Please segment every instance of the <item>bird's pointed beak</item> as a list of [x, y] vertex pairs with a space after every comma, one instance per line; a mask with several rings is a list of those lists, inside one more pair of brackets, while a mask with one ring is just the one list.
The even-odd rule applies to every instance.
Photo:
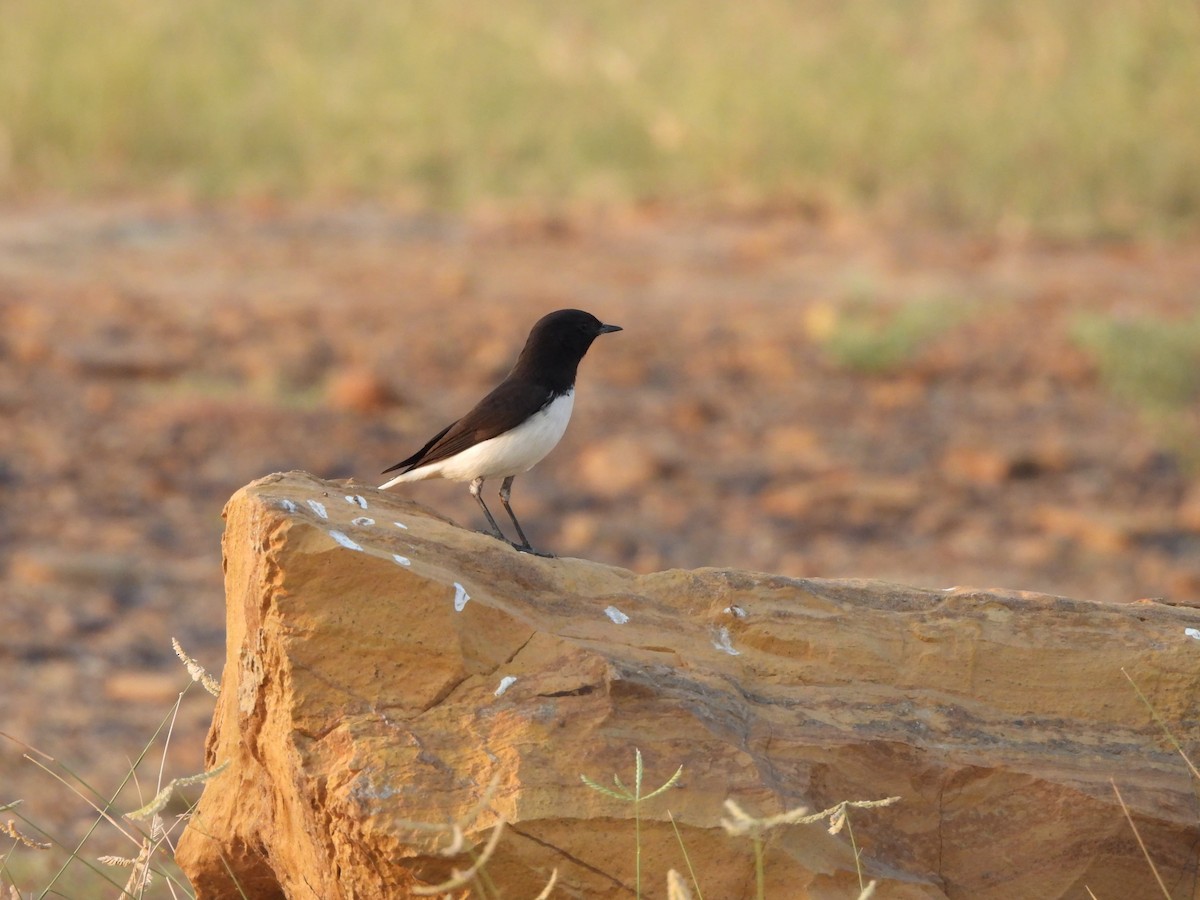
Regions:
[[609, 324], [602, 324], [599, 329], [598, 334], [608, 333], [621, 331], [624, 329], [620, 326]]

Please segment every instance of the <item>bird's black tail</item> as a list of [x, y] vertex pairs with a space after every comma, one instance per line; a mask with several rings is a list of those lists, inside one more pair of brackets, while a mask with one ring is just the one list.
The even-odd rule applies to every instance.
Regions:
[[384, 470], [381, 474], [386, 474], [401, 469], [409, 470], [417, 466], [428, 452], [450, 429], [456, 423], [452, 423], [440, 431], [432, 438], [419, 450], [409, 457]]

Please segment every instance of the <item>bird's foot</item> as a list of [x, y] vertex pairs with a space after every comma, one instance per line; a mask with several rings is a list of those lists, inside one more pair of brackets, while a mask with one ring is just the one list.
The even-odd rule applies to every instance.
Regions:
[[557, 558], [556, 555], [550, 552], [537, 550], [527, 542], [523, 544], [510, 541], [500, 532], [483, 529], [478, 529], [475, 533], [488, 536], [507, 544], [520, 552], [526, 553], [543, 558]]
[[534, 548], [528, 544], [522, 544], [512, 543], [513, 548], [520, 552], [527, 553], [539, 557], [552, 559], [557, 557], [554, 553], [546, 551], [541, 551]]

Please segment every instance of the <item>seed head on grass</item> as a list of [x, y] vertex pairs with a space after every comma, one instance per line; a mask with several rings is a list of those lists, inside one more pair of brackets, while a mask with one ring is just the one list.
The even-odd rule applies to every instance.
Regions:
[[[49, 850], [53, 847], [51, 843], [39, 841], [27, 836], [18, 830], [14, 819], [9, 819], [0, 830], [27, 848], [41, 850]], [[7, 808], [11, 808], [15, 804], [9, 804]]]
[[635, 775], [633, 789], [626, 787], [615, 772], [613, 778], [616, 790], [599, 784], [584, 774], [580, 774], [581, 781], [590, 788], [600, 793], [615, 799], [633, 804], [635, 824], [635, 883], [636, 897], [641, 898], [641, 868], [640, 811], [642, 803], [663, 793], [676, 785], [682, 776], [683, 769], [682, 765], [660, 786], [647, 794], [642, 794], [643, 762], [640, 749], [635, 748]]
[[198, 784], [210, 780], [223, 772], [230, 765], [227, 760], [212, 769], [195, 775], [172, 779], [166, 786], [161, 789], [149, 803], [142, 807], [126, 814], [129, 819], [145, 819], [155, 815], [165, 808], [177, 788]]
[[721, 819], [720, 823], [727, 833], [732, 836], [758, 835], [783, 824], [795, 824], [804, 820], [809, 814], [808, 807], [797, 807], [777, 815], [765, 818], [756, 818], [745, 812], [735, 800], [728, 798], [724, 804], [731, 817]]
[[860, 900], [870, 897], [874, 893], [875, 881], [865, 883], [859, 859], [861, 854], [854, 840], [847, 813], [849, 808], [875, 808], [891, 805], [901, 798], [894, 796], [882, 800], [866, 801], [844, 801], [818, 813], [809, 813], [805, 807], [799, 807], [771, 817], [757, 818], [749, 815], [733, 799], [727, 799], [724, 804], [731, 816], [721, 819], [721, 824], [729, 835], [736, 836], [748, 836], [752, 840], [755, 857], [757, 896], [760, 900], [765, 897], [764, 858], [764, 837], [771, 829], [787, 824], [812, 824], [824, 819], [829, 818], [829, 834], [837, 834], [844, 828], [848, 830], [860, 886]]
[[177, 655], [186, 667], [193, 680], [198, 682], [214, 697], [219, 696], [219, 683], [209, 675], [205, 668], [185, 652], [176, 638], [172, 638], [172, 645]]
[[829, 833], [835, 835], [846, 825], [846, 812], [848, 808], [874, 808], [888, 806], [900, 800], [898, 795], [880, 800], [866, 801], [844, 801], [819, 813], [809, 813], [806, 807], [799, 807], [774, 816], [759, 818], [751, 817], [732, 799], [727, 799], [724, 804], [731, 817], [721, 819], [721, 825], [731, 836], [760, 835], [776, 827], [787, 824], [811, 824], [826, 818], [830, 820]]
[[648, 794], [641, 794], [643, 771], [643, 763], [640, 749], [635, 748], [635, 775], [634, 786], [632, 790], [624, 785], [618, 775], [614, 773], [613, 778], [616, 790], [607, 787], [596, 782], [585, 774], [580, 775], [581, 781], [594, 790], [612, 798], [628, 802], [643, 802], [653, 798], [675, 786], [682, 776], [683, 769], [682, 764], [668, 780]]
[[134, 858], [130, 858], [115, 856], [103, 856], [98, 858], [99, 862], [105, 865], [124, 868], [131, 868], [131, 872], [123, 889], [123, 893], [132, 896], [139, 896], [153, 882], [153, 873], [150, 868], [150, 861], [154, 848], [149, 837], [143, 839], [138, 856]]

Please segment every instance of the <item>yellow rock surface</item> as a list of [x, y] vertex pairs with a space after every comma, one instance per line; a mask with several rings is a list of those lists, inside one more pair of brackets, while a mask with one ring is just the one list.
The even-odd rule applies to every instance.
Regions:
[[[209, 782], [177, 856], [202, 898], [237, 896], [230, 870], [248, 897], [398, 898], [471, 862], [437, 854], [444, 841], [409, 824], [460, 821], [496, 777], [495, 797], [466, 833], [477, 847], [500, 818], [509, 824], [486, 871], [506, 897], [533, 897], [557, 868], [556, 897], [627, 898], [634, 886], [633, 809], [587, 788], [579, 776], [632, 783], [634, 748], [643, 751], [647, 791], [684, 766], [679, 786], [642, 807], [643, 893], [661, 897], [668, 867], [687, 871], [667, 811], [675, 817], [707, 898], [752, 897], [755, 867], [750, 843], [720, 829], [726, 797], [757, 815], [900, 795], [893, 807], [851, 811], [853, 833], [880, 898], [1060, 898], [1153, 895], [1154, 883], [1109, 785], [1115, 778], [1168, 885], [1193, 869], [1200, 817], [1187, 771], [1121, 673], [1128, 671], [1183, 742], [1193, 741], [1200, 684], [1200, 642], [1187, 635], [1196, 612], [1146, 601], [1121, 607], [1037, 594], [961, 588], [937, 592], [876, 582], [799, 579], [721, 569], [638, 574], [584, 560], [533, 558], [373, 488], [292, 473], [264, 478], [238, 491], [226, 508], [227, 659], [207, 752], [209, 768], [229, 760], [230, 768]], [[768, 897], [857, 897], [858, 879], [847, 830], [833, 836], [820, 824], [774, 830], [766, 854]]]

